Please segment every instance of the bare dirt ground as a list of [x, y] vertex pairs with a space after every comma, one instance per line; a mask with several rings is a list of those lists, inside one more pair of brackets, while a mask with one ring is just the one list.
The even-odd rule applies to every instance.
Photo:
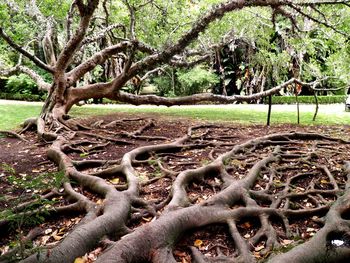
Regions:
[[[78, 164], [82, 161], [105, 160], [118, 163], [125, 154], [138, 147], [170, 142], [186, 134], [190, 126], [197, 127], [190, 146], [174, 152], [160, 152], [148, 153], [148, 156], [139, 156], [134, 165], [140, 179], [140, 198], [157, 204], [164, 203], [155, 214], [136, 207], [127, 222], [127, 227], [132, 230], [154, 221], [161, 215], [171, 193], [171, 188], [178, 174], [189, 169], [195, 169], [208, 164], [220, 155], [249, 140], [274, 133], [313, 132], [347, 140], [350, 133], [349, 127], [301, 127], [290, 125], [267, 127], [259, 125], [249, 126], [224, 124], [220, 125], [186, 119], [172, 119], [146, 115], [139, 118], [125, 114], [104, 116], [103, 121], [97, 117], [81, 120], [82, 124], [94, 128], [78, 133], [65, 153]], [[339, 141], [329, 141], [317, 143], [309, 139], [302, 142], [289, 141], [292, 145], [283, 149], [286, 160], [284, 164], [275, 168], [276, 174], [272, 178], [267, 170], [263, 170], [251, 189], [257, 196], [259, 192], [266, 188], [266, 194], [273, 195], [280, 193], [288, 180], [294, 180], [293, 184], [288, 185], [290, 196], [277, 205], [295, 211], [315, 211], [291, 217], [286, 230], [286, 223], [276, 219], [271, 224], [276, 234], [276, 242], [283, 248], [311, 239], [322, 226], [319, 219], [328, 211], [326, 207], [337, 199], [336, 188], [344, 189], [347, 180], [342, 167], [344, 160], [350, 160], [350, 146]], [[27, 141], [1, 136], [0, 141], [0, 211], [13, 211], [23, 203], [30, 202], [37, 195], [51, 194], [57, 179], [50, 177], [58, 174], [59, 168], [46, 157], [49, 144], [38, 141], [35, 132], [27, 132], [24, 136]], [[83, 217], [81, 213], [69, 213], [30, 221], [25, 215], [8, 223], [3, 213], [0, 222], [0, 244], [0, 254], [6, 254], [19, 244], [18, 240], [28, 237], [35, 228], [40, 230], [31, 238], [31, 247], [49, 246], [53, 247], [61, 242]], [[205, 257], [234, 256], [236, 251], [231, 231], [226, 224], [215, 224], [184, 232], [174, 246], [173, 255], [177, 262], [191, 262], [194, 258], [193, 246]], [[256, 238], [263, 224], [257, 217], [240, 217], [236, 224], [239, 235], [251, 245], [250, 251], [259, 262], [270, 254], [268, 247], [269, 238]], [[186, 188], [187, 194], [191, 204], [200, 204], [210, 199], [222, 190], [222, 178], [215, 176], [206, 176], [201, 179], [190, 180]], [[257, 160], [268, 155], [270, 148], [261, 148], [230, 159], [227, 171], [238, 180], [244, 178]], [[126, 188], [126, 178], [117, 174], [103, 174], [104, 179], [121, 191]], [[75, 191], [84, 195], [97, 204], [104, 202], [100, 196], [77, 184], [72, 184]], [[59, 194], [63, 192], [62, 186], [58, 185], [53, 203], [48, 203], [46, 207], [67, 205], [70, 203]], [[106, 246], [99, 244], [83, 258], [84, 262], [93, 262]], [[83, 168], [84, 172], [96, 174], [105, 168], [92, 166]], [[272, 203], [257, 197], [255, 202], [261, 207], [269, 207]], [[317, 158], [317, 162], [299, 161], [300, 157]], [[43, 184], [34, 184], [37, 177]], [[304, 193], [311, 189], [318, 194]], [[321, 151], [312, 156], [313, 152], [316, 148]], [[17, 251], [15, 259], [23, 256]], [[192, 147], [198, 143], [198, 148]]]

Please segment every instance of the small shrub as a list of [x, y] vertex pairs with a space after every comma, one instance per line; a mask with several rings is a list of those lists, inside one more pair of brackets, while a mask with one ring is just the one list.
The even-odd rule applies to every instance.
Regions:
[[[347, 95], [335, 95], [331, 96], [317, 96], [318, 102], [320, 104], [327, 104], [344, 103], [346, 99]], [[296, 97], [294, 96], [273, 96], [272, 99], [272, 104], [295, 104], [296, 102]], [[304, 104], [315, 104], [315, 100], [314, 96], [298, 96], [298, 99], [299, 103]], [[264, 100], [264, 104], [268, 104], [268, 99], [267, 96]]]
[[190, 95], [203, 92], [204, 91], [216, 84], [219, 83], [219, 77], [214, 73], [209, 70], [198, 66], [186, 72], [180, 71], [177, 73], [178, 79], [181, 85], [182, 89], [181, 95]]
[[[20, 253], [10, 254], [10, 258], [6, 258], [7, 262], [16, 262], [26, 257], [25, 251], [27, 248], [32, 250], [31, 242], [28, 243], [24, 242], [24, 228], [27, 226], [38, 225], [45, 221], [45, 216], [49, 215], [49, 209], [58, 201], [45, 199], [40, 196], [39, 192], [56, 187], [56, 188], [60, 187], [65, 180], [64, 174], [63, 172], [49, 173], [29, 177], [25, 174], [18, 174], [12, 166], [5, 163], [0, 163], [0, 171], [6, 173], [6, 179], [9, 184], [11, 184], [11, 188], [18, 193], [17, 198], [12, 200], [10, 207], [0, 211], [0, 218], [8, 221], [10, 229], [14, 230], [16, 233], [16, 240], [12, 242], [12, 246], [18, 249]], [[26, 206], [18, 210], [16, 209], [24, 202], [28, 202]]]
[[0, 93], [0, 99], [13, 100], [31, 101], [44, 101], [46, 97], [46, 95], [41, 95], [43, 96], [38, 95], [24, 94], [14, 93], [16, 94], [8, 93]]
[[38, 94], [39, 92], [38, 87], [34, 81], [31, 78], [24, 74], [21, 74], [17, 76], [13, 76], [9, 77], [7, 82], [5, 86], [5, 91], [11, 93], [30, 94]]
[[157, 93], [160, 96], [168, 96], [175, 95], [172, 93], [174, 93], [172, 89], [172, 81], [170, 77], [168, 76], [164, 76], [158, 76], [153, 78], [152, 81], [156, 87]]

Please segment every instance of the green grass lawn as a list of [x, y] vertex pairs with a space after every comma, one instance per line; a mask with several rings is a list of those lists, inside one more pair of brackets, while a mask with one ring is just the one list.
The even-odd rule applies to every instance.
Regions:
[[42, 106], [34, 105], [0, 105], [0, 130], [9, 130], [17, 128], [25, 119], [36, 116], [40, 113], [41, 107]]
[[[90, 114], [105, 114], [111, 112], [121, 112], [133, 114], [138, 113], [153, 113], [176, 117], [186, 117], [205, 120], [216, 121], [227, 121], [248, 124], [265, 124], [267, 117], [267, 106], [259, 105], [236, 105], [225, 107], [226, 106], [217, 107], [205, 106], [197, 107], [188, 106], [174, 107], [159, 107], [155, 106], [141, 107], [120, 106], [113, 109], [101, 109], [96, 107], [90, 106], [87, 108], [81, 107], [72, 109], [75, 114], [88, 116]], [[350, 124], [350, 112], [345, 112], [342, 105], [338, 105], [339, 111], [329, 111], [330, 105], [320, 105], [320, 109], [316, 121], [312, 121], [314, 113], [314, 106], [301, 106], [300, 113], [300, 125], [341, 125]], [[274, 105], [272, 109], [271, 120], [271, 124], [280, 124], [282, 123], [297, 124], [297, 118], [296, 105], [290, 106], [285, 110], [281, 107], [276, 108]]]
[[[93, 115], [99, 115], [122, 112], [131, 114], [144, 113], [153, 113], [160, 114], [172, 117], [186, 117], [214, 121], [227, 121], [248, 124], [265, 124], [267, 115], [266, 108], [261, 105], [256, 105], [252, 107], [248, 105], [239, 105], [215, 107], [207, 106], [193, 107], [189, 106], [173, 107], [168, 108], [164, 107], [149, 106], [145, 107], [134, 107], [118, 105], [119, 106], [112, 106], [113, 108], [89, 105], [90, 106], [74, 107], [70, 113], [73, 116], [85, 117]], [[4, 129], [9, 130], [17, 128], [26, 118], [37, 116], [40, 112], [41, 106], [37, 105], [18, 105], [13, 104], [9, 105], [0, 105], [0, 129]], [[339, 125], [350, 124], [350, 112], [344, 112], [343, 110], [327, 112], [327, 108], [322, 110], [322, 104], [316, 122], [312, 122], [313, 112], [309, 107], [307, 111], [301, 108], [300, 117], [300, 121], [302, 125]], [[284, 110], [282, 106], [276, 110], [273, 105], [271, 120], [271, 124], [289, 123], [296, 124], [297, 120], [296, 110], [290, 109]]]

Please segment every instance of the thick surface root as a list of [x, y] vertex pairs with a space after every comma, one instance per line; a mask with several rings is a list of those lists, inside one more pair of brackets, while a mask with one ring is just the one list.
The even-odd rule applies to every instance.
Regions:
[[[126, 121], [94, 122], [89, 132], [70, 131], [60, 132], [48, 151], [49, 158], [56, 163], [65, 175], [61, 193], [67, 202], [55, 208], [55, 214], [80, 213], [80, 222], [52, 247], [43, 247], [27, 257], [23, 258], [21, 262], [74, 262], [75, 258], [85, 257], [86, 262], [235, 262], [341, 262], [350, 257], [350, 165], [341, 158], [350, 157], [350, 144], [346, 141], [317, 133], [299, 132], [274, 133], [251, 139], [239, 137], [233, 128], [202, 124], [184, 129], [180, 127], [175, 131], [177, 138], [166, 137], [155, 120], [131, 119]], [[14, 252], [10, 251], [7, 257], [13, 257]]]

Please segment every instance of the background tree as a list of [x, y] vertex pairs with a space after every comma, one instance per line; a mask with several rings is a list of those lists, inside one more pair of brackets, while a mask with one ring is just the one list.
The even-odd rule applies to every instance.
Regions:
[[[48, 90], [48, 96], [42, 113], [39, 119], [39, 133], [47, 139], [56, 137], [53, 133], [47, 134], [43, 129], [45, 122], [57, 127], [64, 123], [65, 116], [74, 104], [82, 100], [106, 98], [134, 104], [150, 103], [160, 105], [189, 104], [206, 101], [233, 102], [239, 100], [250, 100], [250, 98], [216, 96], [211, 94], [202, 94], [184, 98], [170, 99], [153, 96], [136, 96], [121, 91], [122, 87], [135, 76], [145, 74], [163, 64], [189, 66], [210, 58], [210, 53], [224, 44], [231, 43], [235, 38], [232, 27], [225, 35], [222, 29], [212, 35], [213, 27], [224, 25], [224, 30], [231, 26], [229, 22], [241, 13], [223, 17], [226, 12], [255, 7], [269, 7], [273, 18], [279, 16], [286, 17], [285, 21], [295, 27], [300, 19], [302, 24], [308, 20], [321, 23], [331, 28], [326, 16], [318, 17], [323, 11], [310, 6], [323, 2], [310, 3], [306, 2], [295, 4], [276, 1], [268, 2], [255, 1], [247, 3], [236, 1], [220, 4], [204, 15], [199, 15], [208, 3], [198, 4], [186, 1], [174, 3], [152, 1], [141, 3], [130, 1], [118, 2], [100, 1], [73, 1], [61, 1], [62, 7], [55, 13], [50, 1], [43, 1], [42, 6], [38, 7], [36, 1], [25, 2], [9, 0], [2, 4], [2, 21], [0, 34], [5, 41], [20, 54], [19, 61], [15, 68], [9, 69], [7, 73], [22, 71], [31, 76], [38, 84], [41, 89]], [[271, 75], [270, 85], [278, 82], [279, 78], [286, 82], [284, 74], [276, 73], [276, 69], [287, 68], [275, 62], [289, 63], [288, 58], [277, 52], [274, 59], [271, 51], [264, 55], [266, 48], [259, 51], [261, 62], [267, 54], [272, 60], [267, 65], [278, 65], [270, 69], [257, 68], [241, 65], [242, 76], [256, 81], [258, 76]], [[52, 83], [46, 82], [36, 67], [51, 75]], [[242, 32], [247, 28], [248, 32], [253, 28], [254, 33], [259, 30], [260, 25], [256, 27], [241, 27]], [[29, 67], [22, 63], [22, 55], [29, 59]], [[241, 78], [234, 80], [235, 84], [243, 85]], [[243, 19], [238, 19], [239, 23], [250, 24]], [[245, 93], [252, 95], [254, 89]], [[271, 74], [260, 74], [266, 70]], [[286, 87], [290, 82], [282, 84]], [[20, 21], [15, 24], [10, 21]], [[260, 93], [259, 97], [267, 93]], [[22, 47], [25, 41], [27, 46]]]

